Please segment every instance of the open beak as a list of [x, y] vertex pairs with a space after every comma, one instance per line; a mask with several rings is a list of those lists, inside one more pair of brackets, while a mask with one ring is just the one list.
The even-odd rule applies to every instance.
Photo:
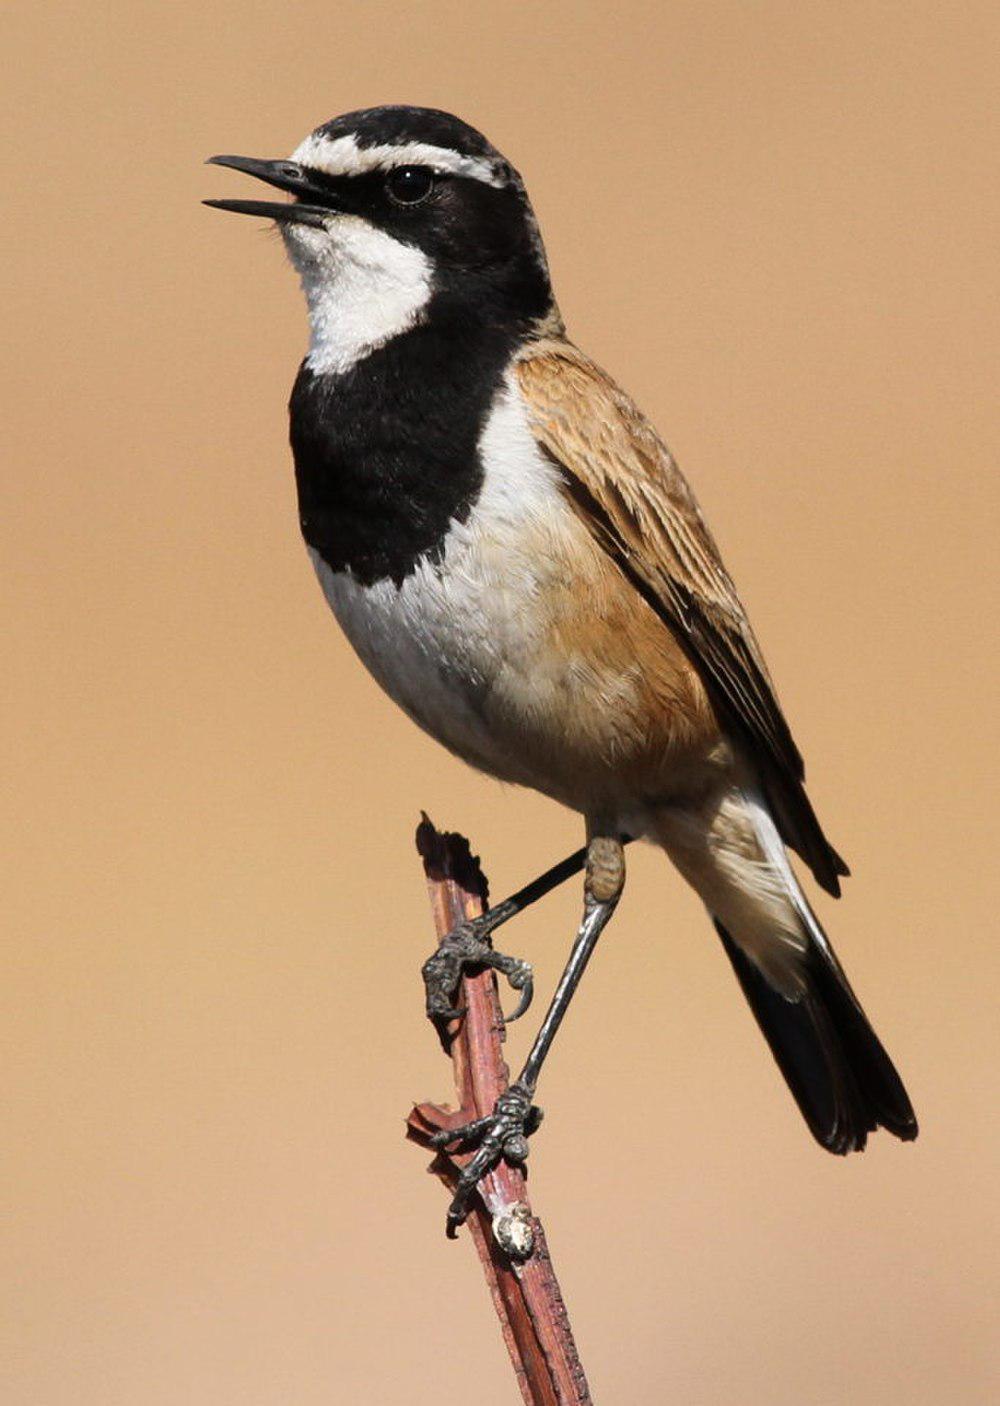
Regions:
[[295, 202], [228, 199], [202, 201], [206, 206], [238, 213], [262, 216], [284, 224], [301, 224], [320, 228], [324, 227], [326, 219], [336, 208], [330, 193], [314, 182], [304, 168], [289, 160], [263, 160], [232, 155], [217, 155], [209, 158], [206, 164], [215, 164], [244, 172], [297, 197]]

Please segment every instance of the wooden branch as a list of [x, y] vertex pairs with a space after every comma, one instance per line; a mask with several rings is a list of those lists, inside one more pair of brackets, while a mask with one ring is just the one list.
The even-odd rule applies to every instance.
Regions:
[[[541, 1224], [531, 1209], [524, 1174], [503, 1162], [481, 1182], [468, 1222], [524, 1401], [530, 1406], [593, 1406]], [[504, 1032], [494, 972], [487, 970], [462, 980], [463, 1020], [451, 1022], [446, 1033], [460, 1106], [456, 1111], [426, 1102], [413, 1108], [407, 1121], [408, 1138], [426, 1147], [433, 1133], [490, 1114], [510, 1079], [502, 1054]], [[466, 839], [456, 833], [439, 833], [425, 815], [415, 838], [423, 863], [439, 941], [461, 921], [480, 915], [487, 905], [487, 883]], [[458, 1170], [469, 1157], [440, 1151], [430, 1168], [453, 1191]]]

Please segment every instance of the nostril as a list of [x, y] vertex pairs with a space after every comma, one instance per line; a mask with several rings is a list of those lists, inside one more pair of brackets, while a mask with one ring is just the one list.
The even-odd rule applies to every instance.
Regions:
[[278, 170], [280, 174], [290, 179], [300, 179], [302, 176], [302, 169], [297, 163], [290, 161], [284, 161], [278, 164]]

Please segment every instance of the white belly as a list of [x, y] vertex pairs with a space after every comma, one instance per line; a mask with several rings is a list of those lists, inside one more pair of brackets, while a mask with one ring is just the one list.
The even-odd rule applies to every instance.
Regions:
[[538, 656], [543, 624], [541, 604], [555, 570], [553, 555], [539, 549], [547, 531], [556, 531], [566, 512], [551, 465], [539, 452], [517, 391], [509, 386], [497, 400], [480, 442], [485, 479], [478, 499], [464, 524], [453, 523], [436, 564], [422, 563], [397, 587], [390, 579], [363, 587], [346, 572], [333, 572], [314, 551], [310, 553], [326, 598], [356, 652], [382, 687], [422, 728], [469, 762], [507, 780], [537, 785], [537, 778], [523, 772], [517, 744], [517, 710], [530, 705], [532, 693], [546, 672]]

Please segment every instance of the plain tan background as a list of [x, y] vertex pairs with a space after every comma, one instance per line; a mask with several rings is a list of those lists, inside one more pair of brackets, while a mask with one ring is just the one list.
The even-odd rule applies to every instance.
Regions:
[[[976, 1405], [996, 1400], [997, 973], [996, 806], [997, 277], [996, 8], [991, 4], [297, 4], [14, 4], [4, 19], [5, 562], [10, 623], [3, 734], [12, 821], [6, 899], [4, 1401], [9, 1406], [230, 1406], [514, 1401], [514, 1387], [469, 1246], [443, 1241], [444, 1195], [400, 1133], [411, 1099], [448, 1094], [448, 1072], [423, 1021], [417, 967], [431, 939], [411, 836], [419, 808], [475, 836], [501, 893], [579, 842], [575, 818], [530, 795], [503, 791], [440, 753], [376, 692], [329, 619], [297, 537], [284, 403], [305, 338], [301, 300], [273, 235], [197, 204], [246, 184], [200, 163], [213, 150], [283, 155], [317, 122], [353, 107], [400, 100], [449, 107], [485, 130], [529, 180], [570, 329], [648, 408], [693, 478], [763, 638], [829, 831], [855, 868], [844, 903], [819, 909], [914, 1095], [924, 1130], [915, 1147], [878, 1136], [866, 1156], [838, 1162], [815, 1149], [776, 1073], [699, 906], [654, 851], [633, 853], [629, 892], [550, 1061], [532, 1176], [598, 1402]], [[567, 890], [518, 924], [506, 945], [533, 958], [547, 995], [576, 920], [578, 892]]]

